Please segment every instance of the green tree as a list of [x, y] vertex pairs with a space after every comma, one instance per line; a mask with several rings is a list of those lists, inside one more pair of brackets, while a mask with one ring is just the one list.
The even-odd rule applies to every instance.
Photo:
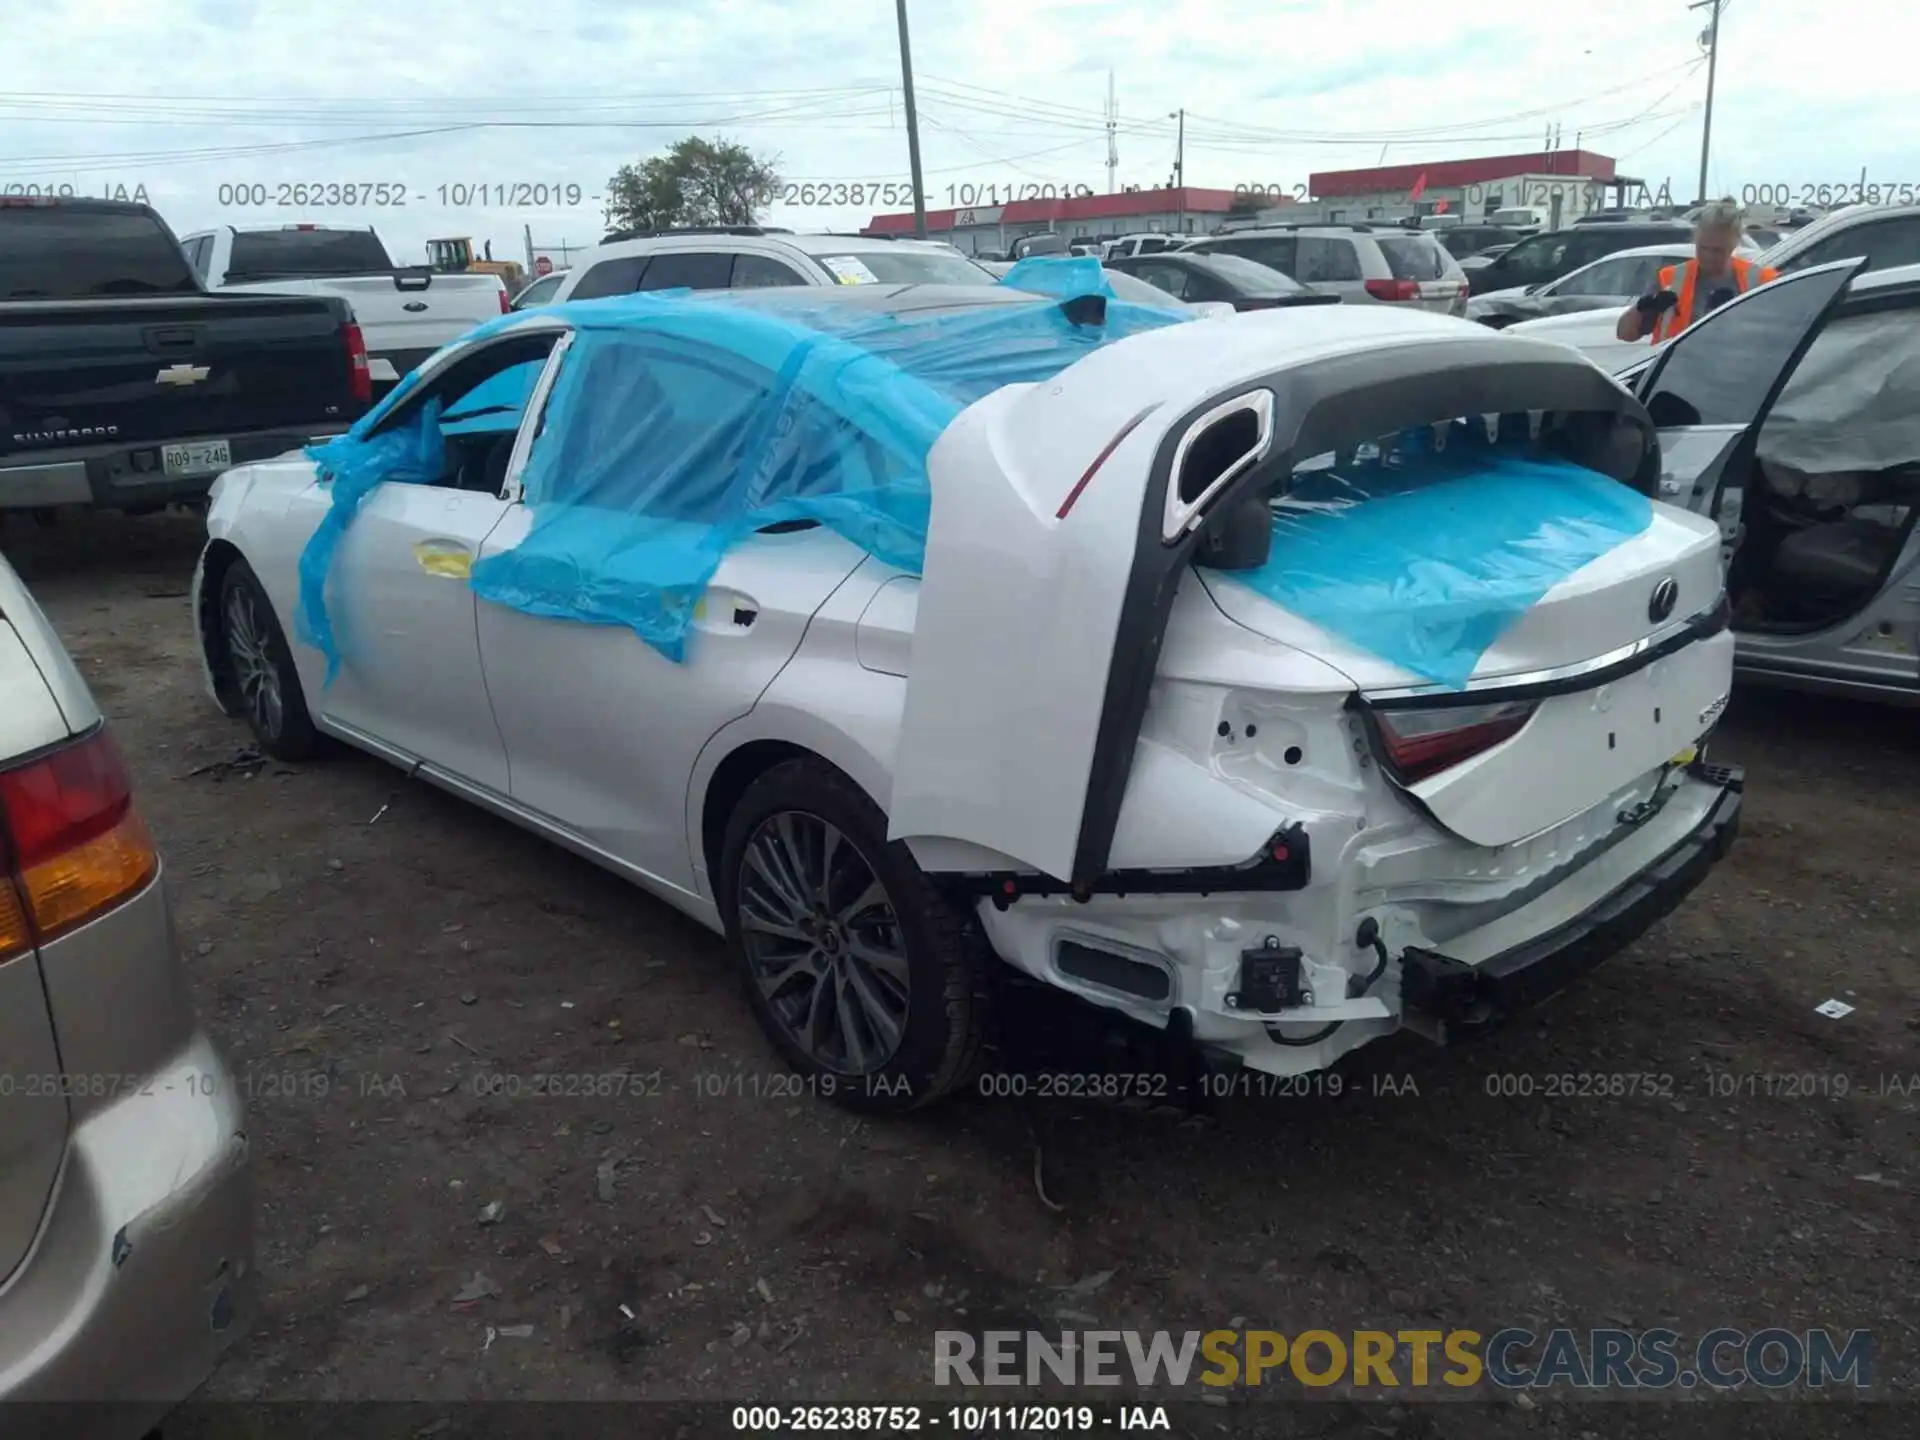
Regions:
[[622, 166], [608, 182], [605, 218], [614, 229], [662, 229], [680, 226], [755, 224], [758, 211], [771, 202], [782, 184], [776, 160], [757, 156], [740, 144], [691, 136], [675, 144], [665, 155]]
[[1269, 203], [1261, 193], [1250, 191], [1241, 191], [1236, 193], [1231, 201], [1227, 214], [1229, 218], [1250, 218], [1258, 215]]

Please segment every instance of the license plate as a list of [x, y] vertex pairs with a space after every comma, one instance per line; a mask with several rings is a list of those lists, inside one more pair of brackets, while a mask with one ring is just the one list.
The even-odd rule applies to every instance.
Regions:
[[216, 439], [162, 446], [163, 469], [166, 475], [177, 478], [216, 473], [232, 467], [230, 443], [227, 439]]

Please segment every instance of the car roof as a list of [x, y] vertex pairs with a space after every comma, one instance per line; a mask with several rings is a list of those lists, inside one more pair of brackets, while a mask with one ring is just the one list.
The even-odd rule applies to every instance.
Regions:
[[903, 249], [946, 254], [957, 253], [956, 249], [945, 242], [928, 239], [833, 233], [797, 233], [777, 235], [774, 239], [791, 245], [810, 255], [834, 255], [868, 251], [889, 251]]
[[1691, 256], [1694, 248], [1691, 240], [1682, 241], [1677, 239], [1669, 242], [1629, 247], [1611, 252], [1587, 263], [1592, 264], [1623, 258], [1654, 257], [1682, 253]]
[[824, 304], [851, 310], [902, 316], [1047, 302], [1049, 298], [992, 285], [894, 284], [864, 284], [804, 287], [796, 286], [708, 292], [729, 302], [771, 312], [815, 310]]
[[1905, 218], [1920, 214], [1920, 203], [1894, 204], [1863, 202], [1831, 211], [1785, 233], [1779, 243], [1766, 253], [1777, 253], [1790, 257], [1823, 238], [1848, 229], [1858, 223], [1871, 219]]

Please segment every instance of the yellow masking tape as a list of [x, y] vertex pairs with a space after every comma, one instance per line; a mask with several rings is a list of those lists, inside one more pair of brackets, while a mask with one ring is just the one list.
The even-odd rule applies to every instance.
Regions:
[[468, 551], [429, 541], [421, 541], [413, 547], [416, 561], [425, 573], [444, 578], [467, 579], [471, 576], [472, 556]]

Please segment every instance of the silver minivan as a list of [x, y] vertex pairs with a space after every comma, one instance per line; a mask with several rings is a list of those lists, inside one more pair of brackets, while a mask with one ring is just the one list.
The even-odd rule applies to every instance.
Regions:
[[12, 568], [0, 556], [0, 1435], [137, 1440], [201, 1384], [256, 1311], [249, 1141], [236, 1079], [193, 1014], [163, 883], [161, 859], [133, 801], [126, 770], [90, 691]]
[[1391, 303], [1447, 315], [1464, 315], [1469, 287], [1466, 273], [1433, 233], [1394, 225], [1318, 224], [1256, 227], [1196, 239], [1180, 247], [1188, 252], [1236, 254], [1273, 268], [1323, 294], [1337, 294], [1347, 303]]

